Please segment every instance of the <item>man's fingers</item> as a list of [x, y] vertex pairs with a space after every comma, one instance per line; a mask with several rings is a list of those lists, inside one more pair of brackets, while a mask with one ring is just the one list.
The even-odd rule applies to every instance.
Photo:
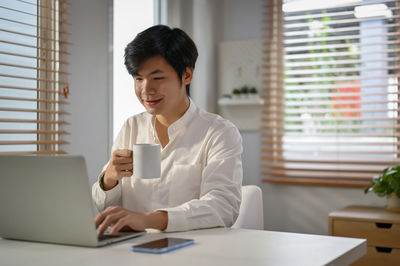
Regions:
[[98, 231], [98, 235], [100, 236], [104, 234], [105, 230], [110, 226], [116, 224], [120, 218], [124, 216], [126, 214], [122, 211], [118, 212], [120, 213], [112, 213], [108, 215], [107, 216], [103, 221], [99, 227]]
[[108, 225], [105, 221], [99, 226], [98, 231], [98, 236], [102, 236], [107, 228], [108, 228]]
[[116, 234], [122, 230], [131, 229], [129, 230], [144, 231], [146, 228], [147, 224], [145, 220], [144, 214], [134, 212], [124, 209], [120, 207], [116, 207], [112, 208], [108, 208], [101, 214], [106, 216], [102, 223], [98, 226], [98, 236], [103, 235], [106, 230], [109, 226], [113, 226], [110, 231], [110, 234]]
[[95, 216], [95, 225], [97, 229], [100, 224], [101, 224], [102, 220], [102, 216], [100, 212], [99, 214]]
[[96, 228], [98, 228], [100, 224], [102, 224], [104, 220], [107, 216], [108, 215], [104, 212], [106, 211], [104, 211], [102, 212], [97, 215], [96, 214], [95, 221]]
[[[123, 177], [128, 177], [132, 176], [133, 162], [132, 155], [132, 151], [127, 149], [121, 149], [119, 150], [115, 150], [112, 155], [112, 157], [106, 170], [105, 181], [108, 185], [110, 187]], [[113, 182], [110, 181], [113, 180]]]
[[121, 164], [116, 166], [117, 171], [123, 171], [132, 170], [133, 168], [132, 164]]
[[125, 217], [120, 218], [117, 223], [115, 223], [110, 232], [111, 235], [117, 234], [123, 227], [127, 226], [127, 223], [128, 219], [126, 219], [126, 215]]
[[134, 159], [127, 157], [117, 157], [113, 159], [113, 164], [119, 165], [120, 164], [131, 164], [132, 166], [133, 160]]
[[121, 176], [119, 177], [129, 177], [133, 175], [133, 171], [129, 170], [125, 171], [121, 171], [119, 175]]
[[110, 206], [100, 213], [95, 217], [95, 222], [96, 228], [104, 221], [107, 216], [114, 212], [118, 212], [121, 208], [116, 206]]
[[124, 149], [118, 149], [120, 150], [116, 150], [113, 152], [113, 156], [118, 157], [132, 157], [132, 150]]

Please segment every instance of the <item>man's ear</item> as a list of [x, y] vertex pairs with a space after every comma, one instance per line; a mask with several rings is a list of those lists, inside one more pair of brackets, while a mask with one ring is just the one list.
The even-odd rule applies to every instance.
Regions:
[[191, 67], [186, 67], [185, 73], [184, 73], [182, 77], [183, 83], [185, 85], [187, 85], [191, 83], [193, 76], [194, 69]]

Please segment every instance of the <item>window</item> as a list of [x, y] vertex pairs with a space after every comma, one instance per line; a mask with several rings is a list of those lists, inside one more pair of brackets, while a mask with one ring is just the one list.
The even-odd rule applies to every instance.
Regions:
[[67, 144], [61, 137], [68, 133], [62, 129], [68, 123], [63, 119], [67, 113], [62, 111], [62, 105], [66, 103], [69, 89], [67, 81], [68, 74], [67, 69], [67, 31], [66, 13], [67, 5], [66, 0], [0, 0], [0, 153], [5, 154], [11, 153], [26, 154], [55, 154], [64, 153], [61, 146]]
[[300, 0], [288, 1], [272, 0], [268, 10], [268, 38], [266, 44], [267, 65], [266, 82], [266, 104], [263, 121], [263, 171], [264, 181], [273, 182], [325, 185], [333, 185], [361, 187], [367, 185], [372, 177], [387, 167], [399, 163], [399, 128], [398, 105], [400, 57], [399, 2], [394, 0], [368, 1], [343, 0], [337, 1], [316, 1]]

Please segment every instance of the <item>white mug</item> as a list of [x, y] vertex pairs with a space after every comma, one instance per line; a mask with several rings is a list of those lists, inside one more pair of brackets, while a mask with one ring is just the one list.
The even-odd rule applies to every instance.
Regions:
[[148, 179], [155, 178], [159, 178], [161, 174], [161, 163], [160, 156], [161, 148], [159, 144], [133, 144], [133, 178], [143, 178]]

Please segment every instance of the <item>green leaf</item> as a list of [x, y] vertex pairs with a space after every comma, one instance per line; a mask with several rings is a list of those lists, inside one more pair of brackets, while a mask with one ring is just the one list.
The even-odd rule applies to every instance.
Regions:
[[400, 165], [397, 165], [397, 166], [385, 168], [380, 175], [375, 176], [371, 181], [371, 182], [370, 186], [364, 189], [364, 193], [369, 193], [367, 192], [373, 191], [379, 196], [384, 196], [392, 194], [390, 193], [395, 193], [396, 195], [400, 195]]

